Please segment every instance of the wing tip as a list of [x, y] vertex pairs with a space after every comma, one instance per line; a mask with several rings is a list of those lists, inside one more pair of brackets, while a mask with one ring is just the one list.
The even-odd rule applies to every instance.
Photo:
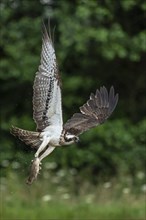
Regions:
[[50, 22], [50, 18], [48, 21], [48, 31], [46, 26], [44, 20], [42, 20], [42, 39], [44, 40], [48, 40], [53, 46], [53, 42], [51, 34]]
[[117, 92], [115, 95], [115, 91], [114, 86], [111, 86], [109, 94], [109, 111], [108, 111], [110, 115], [112, 113], [117, 105], [119, 99], [119, 95]]
[[43, 21], [42, 26], [42, 39], [43, 41], [47, 40], [51, 41], [49, 36], [48, 33], [46, 26]]
[[114, 110], [118, 102], [119, 98], [119, 94], [117, 92], [115, 95], [115, 90], [113, 84], [110, 88], [108, 93], [108, 90], [107, 89], [104, 85], [99, 88], [101, 89], [97, 89], [95, 94], [96, 102], [97, 106], [100, 108], [108, 108], [108, 118]]

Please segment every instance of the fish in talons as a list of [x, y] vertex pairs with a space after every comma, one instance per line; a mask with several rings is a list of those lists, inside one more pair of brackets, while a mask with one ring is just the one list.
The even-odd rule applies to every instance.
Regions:
[[39, 158], [34, 158], [36, 159], [32, 160], [31, 164], [30, 173], [28, 178], [26, 182], [26, 183], [30, 185], [36, 180], [40, 170], [41, 170], [41, 163]]

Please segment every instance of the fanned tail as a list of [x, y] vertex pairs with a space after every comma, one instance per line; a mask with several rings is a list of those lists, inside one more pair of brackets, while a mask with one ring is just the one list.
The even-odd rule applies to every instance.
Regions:
[[12, 126], [10, 130], [10, 133], [15, 136], [17, 137], [27, 145], [32, 146], [30, 147], [35, 148], [37, 149], [40, 145], [42, 141], [40, 139], [40, 133], [38, 132], [34, 132], [26, 130], [21, 129], [17, 127]]

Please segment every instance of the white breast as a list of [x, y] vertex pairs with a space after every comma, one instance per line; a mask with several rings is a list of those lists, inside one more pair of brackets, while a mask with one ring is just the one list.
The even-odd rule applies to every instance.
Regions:
[[45, 128], [41, 135], [44, 136], [44, 135], [48, 137], [50, 139], [49, 144], [50, 142], [50, 145], [54, 146], [58, 146], [60, 145], [59, 142], [62, 130], [62, 126], [56, 126], [52, 125], [46, 128], [48, 129], [45, 131]]

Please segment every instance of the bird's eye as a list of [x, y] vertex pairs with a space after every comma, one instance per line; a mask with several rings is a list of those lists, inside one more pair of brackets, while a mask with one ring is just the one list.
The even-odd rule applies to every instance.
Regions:
[[72, 141], [72, 138], [68, 138], [67, 136], [64, 136], [65, 141], [68, 142]]

